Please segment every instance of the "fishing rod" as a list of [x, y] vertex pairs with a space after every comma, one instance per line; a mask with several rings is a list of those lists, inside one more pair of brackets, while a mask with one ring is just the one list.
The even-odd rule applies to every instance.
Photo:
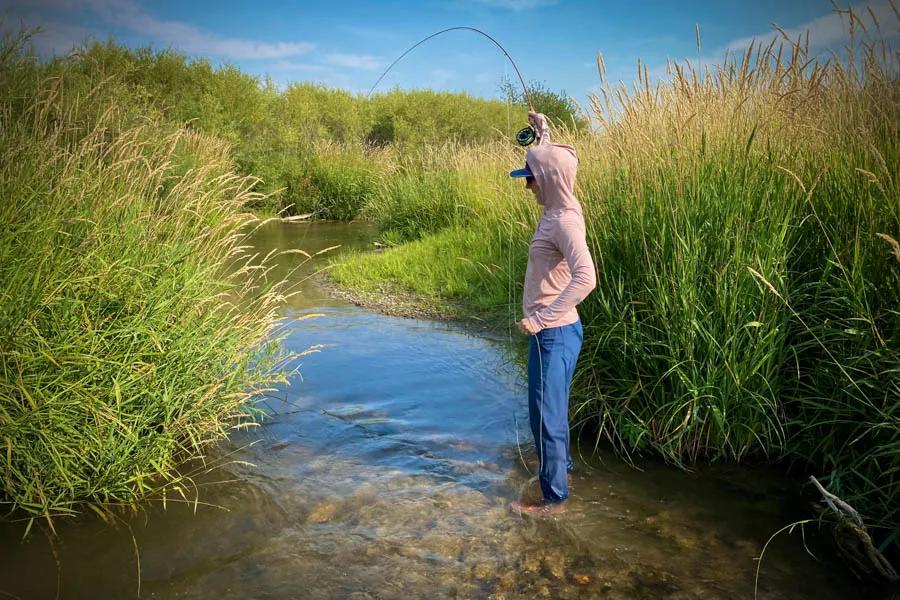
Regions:
[[[394, 60], [382, 73], [370, 89], [366, 96], [368, 98], [387, 74], [397, 63], [418, 46], [437, 36], [451, 31], [464, 30], [472, 31], [483, 36], [497, 46], [513, 67], [523, 88], [525, 98], [529, 108], [534, 113], [534, 109], [530, 93], [516, 64], [506, 49], [493, 37], [481, 30], [468, 26], [457, 26], [438, 31], [422, 39], [410, 47]], [[534, 142], [537, 136], [533, 127], [529, 125], [521, 130], [516, 135], [516, 142], [522, 146], [527, 146]]]

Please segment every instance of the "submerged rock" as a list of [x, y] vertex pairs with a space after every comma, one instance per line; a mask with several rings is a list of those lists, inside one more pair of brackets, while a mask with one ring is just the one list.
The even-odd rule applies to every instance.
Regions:
[[324, 501], [316, 505], [307, 517], [307, 523], [314, 524], [324, 523], [330, 521], [336, 514], [338, 506], [336, 502], [330, 501]]

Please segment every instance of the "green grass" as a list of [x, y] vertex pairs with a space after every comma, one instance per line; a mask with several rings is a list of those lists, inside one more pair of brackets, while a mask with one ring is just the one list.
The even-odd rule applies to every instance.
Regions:
[[[43, 67], [48, 74], [64, 74], [68, 80], [83, 79], [86, 84], [111, 78], [122, 88], [121, 95], [134, 100], [136, 109], [156, 111], [173, 123], [190, 123], [190, 127], [228, 141], [238, 172], [257, 178], [254, 189], [265, 194], [253, 199], [254, 210], [297, 210], [317, 198], [313, 211], [329, 218], [352, 218], [369, 188], [362, 175], [386, 162], [376, 151], [374, 161], [363, 156], [359, 148], [380, 148], [389, 152], [447, 144], [478, 144], [512, 136], [525, 120], [527, 109], [518, 98], [509, 102], [478, 98], [464, 94], [418, 90], [378, 90], [371, 97], [300, 81], [280, 91], [271, 80], [254, 77], [231, 66], [215, 67], [204, 59], [191, 59], [174, 50], [130, 49], [112, 42], [90, 44], [68, 57], [56, 59]], [[572, 110], [571, 100], [540, 85], [535, 99], [563, 119]]]
[[86, 87], [80, 77], [50, 76], [10, 44], [0, 55], [0, 273], [0, 502], [17, 516], [53, 518], [74, 513], [86, 505], [128, 504], [162, 490], [185, 496], [190, 485], [175, 470], [182, 460], [202, 456], [206, 445], [253, 421], [253, 398], [279, 379], [282, 358], [274, 331], [279, 285], [265, 285], [258, 270], [239, 271], [247, 258], [239, 247], [252, 216], [242, 211], [255, 200], [251, 180], [235, 175], [225, 142], [169, 123], [128, 95], [127, 87], [115, 79]]
[[320, 144], [314, 153], [307, 157], [305, 169], [294, 181], [301, 188], [292, 190], [292, 196], [297, 197], [297, 202], [289, 212], [301, 214], [311, 214], [320, 219], [328, 219], [348, 221], [357, 218], [361, 210], [376, 192], [385, 168], [381, 162], [377, 160], [377, 153], [368, 156], [361, 148]]
[[[494, 314], [498, 316], [506, 314], [508, 309], [507, 284], [511, 267], [516, 272], [523, 268], [521, 251], [516, 254], [512, 265], [498, 259], [507, 243], [495, 229], [479, 224], [473, 227], [452, 227], [382, 254], [362, 253], [349, 254], [334, 264], [329, 272], [335, 281], [346, 287], [366, 292], [380, 291], [385, 281], [397, 284], [403, 289], [439, 302], [443, 299], [462, 302], [476, 315]], [[439, 262], [435, 260], [436, 256], [445, 257]]]

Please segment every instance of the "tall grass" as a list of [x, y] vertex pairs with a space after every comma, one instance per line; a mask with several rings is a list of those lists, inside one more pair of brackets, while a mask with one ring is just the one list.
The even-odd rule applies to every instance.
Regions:
[[[897, 57], [887, 41], [854, 43], [845, 57], [817, 58], [800, 39], [755, 46], [710, 68], [671, 63], [662, 82], [651, 81], [646, 66], [632, 89], [607, 82], [599, 59], [601, 86], [591, 105], [600, 130], [591, 134], [562, 132], [557, 136], [577, 147], [580, 158], [578, 194], [585, 211], [588, 239], [600, 276], [598, 288], [580, 307], [586, 337], [574, 386], [572, 410], [577, 423], [626, 454], [651, 450], [680, 465], [703, 459], [790, 459], [826, 481], [831, 490], [864, 510], [882, 542], [898, 541], [900, 485], [900, 263], [895, 240], [900, 239], [900, 86]], [[526, 250], [536, 215], [524, 190], [516, 201], [512, 189], [487, 173], [503, 174], [522, 160], [509, 148], [476, 155], [481, 170], [459, 169], [460, 179], [491, 198], [470, 212], [476, 217], [380, 255], [355, 258], [334, 268], [335, 277], [349, 287], [362, 287], [384, 277], [417, 291], [462, 300], [479, 311], [506, 305], [508, 321], [516, 318]], [[403, 191], [420, 213], [425, 224], [442, 213], [442, 202], [425, 202], [431, 189], [424, 184], [419, 192]], [[860, 16], [849, 13], [859, 31]]]
[[297, 200], [289, 211], [310, 214], [319, 219], [330, 219], [347, 221], [355, 219], [376, 193], [381, 180], [388, 168], [390, 160], [383, 151], [358, 145], [322, 142], [311, 148], [311, 152], [304, 157], [304, 167], [290, 183], [300, 188], [291, 190], [291, 196]]
[[402, 154], [394, 160], [394, 168], [375, 190], [361, 212], [362, 216], [378, 225], [384, 241], [395, 244], [414, 240], [454, 225], [461, 225], [472, 221], [481, 213], [490, 194], [478, 177], [470, 177], [472, 168], [464, 163], [475, 150], [466, 146], [447, 144], [440, 146], [426, 146], [415, 152]]
[[5, 40], [0, 53], [0, 387], [0, 501], [10, 510], [47, 518], [74, 513], [84, 504], [129, 503], [180, 481], [175, 467], [184, 459], [202, 455], [206, 445], [253, 420], [252, 397], [278, 379], [282, 357], [272, 333], [280, 289], [263, 283], [264, 268], [246, 267], [241, 243], [252, 215], [242, 212], [255, 198], [251, 180], [234, 174], [228, 146], [219, 139], [172, 125], [129, 93], [128, 86], [115, 78], [85, 86], [83, 80], [37, 66], [13, 41]]
[[578, 409], [625, 449], [652, 446], [674, 461], [712, 455], [738, 459], [746, 453], [797, 458], [828, 480], [833, 490], [862, 505], [877, 524], [897, 533], [898, 459], [900, 448], [900, 326], [896, 302], [900, 288], [900, 265], [881, 236], [900, 234], [900, 195], [896, 180], [900, 115], [896, 57], [885, 43], [860, 45], [857, 60], [818, 62], [800, 41], [753, 49], [705, 74], [673, 64], [668, 83], [655, 87], [647, 79], [628, 97], [605, 84], [593, 107], [605, 126], [604, 144], [613, 147], [581, 185], [596, 224], [590, 233], [607, 280], [584, 310], [587, 321], [604, 332], [601, 349], [586, 376], [590, 378]]

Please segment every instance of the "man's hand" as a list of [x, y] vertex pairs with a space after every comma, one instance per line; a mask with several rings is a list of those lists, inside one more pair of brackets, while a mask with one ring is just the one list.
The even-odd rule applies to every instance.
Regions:
[[517, 326], [522, 333], [527, 336], [531, 336], [536, 334], [541, 330], [533, 326], [531, 320], [527, 318], [524, 318], [517, 322]]

